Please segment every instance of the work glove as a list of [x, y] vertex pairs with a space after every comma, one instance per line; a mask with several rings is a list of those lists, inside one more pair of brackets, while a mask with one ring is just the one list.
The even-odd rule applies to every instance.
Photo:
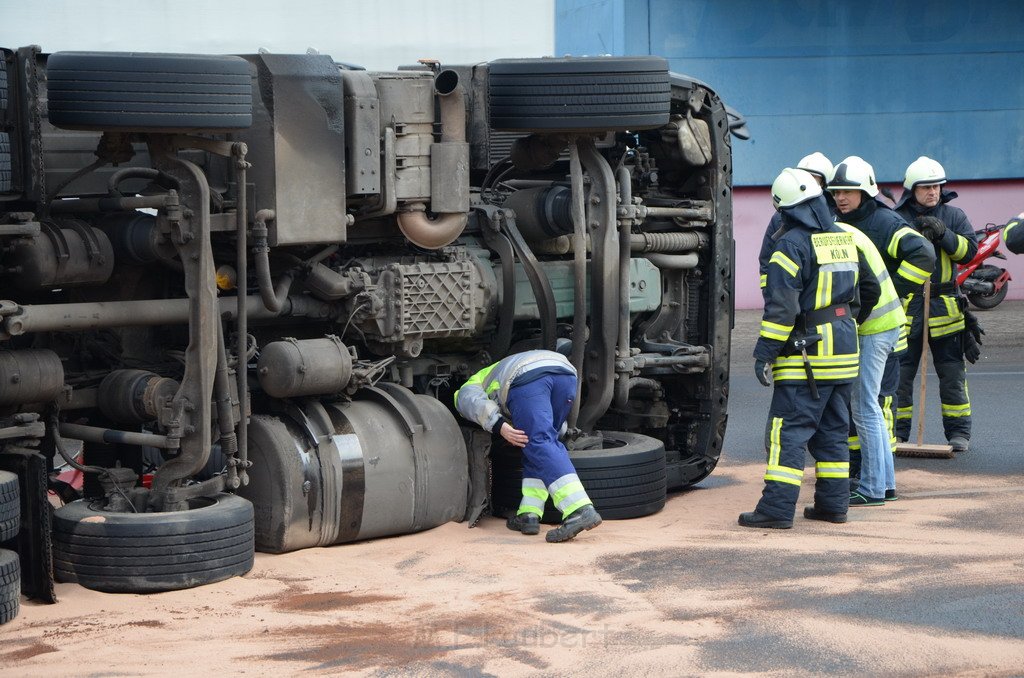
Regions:
[[755, 374], [759, 382], [764, 386], [768, 387], [772, 386], [773, 381], [772, 368], [772, 363], [761, 360], [755, 360]]
[[983, 344], [981, 337], [985, 332], [978, 320], [976, 315], [968, 310], [964, 310], [964, 316], [966, 329], [972, 336], [975, 343], [979, 346]]
[[981, 352], [980, 345], [975, 339], [975, 335], [970, 331], [966, 331], [962, 333], [962, 347], [964, 356], [967, 361], [973, 364], [980, 358]]
[[940, 240], [945, 233], [946, 229], [945, 225], [939, 218], [932, 216], [926, 216], [922, 215], [915, 218], [914, 222], [918, 229], [924, 237], [933, 242]]

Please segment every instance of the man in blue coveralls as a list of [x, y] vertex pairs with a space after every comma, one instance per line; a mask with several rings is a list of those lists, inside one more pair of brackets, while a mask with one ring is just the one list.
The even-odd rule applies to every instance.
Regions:
[[507, 528], [529, 535], [538, 534], [540, 521], [549, 494], [554, 505], [562, 514], [563, 522], [546, 533], [547, 542], [560, 542], [572, 539], [581, 532], [598, 526], [602, 520], [582, 485], [565, 447], [559, 440], [559, 434], [567, 419], [576, 396], [577, 374], [569, 360], [560, 353], [544, 350], [533, 350], [511, 355], [473, 375], [455, 394], [455, 405], [460, 414], [523, 450], [522, 500], [516, 515], [508, 519]]

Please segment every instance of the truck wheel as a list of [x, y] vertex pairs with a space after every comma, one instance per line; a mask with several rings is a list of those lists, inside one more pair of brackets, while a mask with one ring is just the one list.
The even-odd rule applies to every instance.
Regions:
[[20, 607], [21, 584], [20, 561], [17, 553], [7, 550], [0, 550], [0, 626], [14, 619], [18, 614]]
[[252, 88], [249, 63], [240, 57], [171, 54], [56, 52], [47, 60], [48, 114], [51, 123], [61, 128], [118, 131], [181, 132], [187, 130], [228, 130], [249, 128], [252, 120]]
[[0, 471], [0, 543], [8, 541], [17, 535], [20, 529], [20, 501], [18, 477], [13, 473], [6, 471]]
[[8, 76], [6, 68], [6, 61], [3, 52], [0, 52], [0, 114], [6, 111], [8, 104]]
[[[599, 513], [606, 519], [629, 519], [653, 514], [663, 509], [666, 499], [666, 477], [665, 450], [662, 442], [650, 437], [630, 432], [604, 432], [604, 449], [570, 451], [570, 456], [583, 485]], [[492, 483], [493, 493], [492, 501], [496, 514], [516, 511], [520, 501], [522, 473], [519, 452], [506, 445], [495, 446], [492, 459], [493, 477]], [[561, 515], [548, 500], [542, 520], [547, 523], [561, 522]]]
[[9, 134], [5, 132], [0, 132], [0, 194], [12, 191], [12, 175], [11, 152]]
[[57, 509], [54, 514], [54, 572], [59, 581], [79, 584], [87, 588], [107, 592], [142, 593], [184, 589], [219, 581], [249, 572], [254, 560], [253, 506], [248, 500], [229, 494], [219, 494], [214, 497], [194, 500], [191, 510], [172, 512], [146, 513], [116, 513], [99, 510], [93, 500], [79, 500]]
[[488, 102], [490, 126], [497, 130], [532, 132], [585, 132], [639, 130], [659, 127], [669, 122], [670, 102], [670, 83], [667, 60], [659, 57], [606, 57], [542, 59], [503, 59], [490, 62], [488, 66]]

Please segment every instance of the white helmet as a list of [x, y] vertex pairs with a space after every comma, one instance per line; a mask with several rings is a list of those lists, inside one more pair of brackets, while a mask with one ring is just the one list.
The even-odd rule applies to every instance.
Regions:
[[800, 160], [796, 167], [811, 173], [819, 176], [827, 182], [831, 179], [834, 169], [832, 163], [825, 155], [820, 152], [815, 152], [806, 156]]
[[946, 176], [943, 168], [941, 164], [934, 160], [925, 156], [921, 156], [908, 166], [905, 175], [904, 187], [908, 190], [913, 190], [916, 186], [923, 185], [934, 185], [946, 183]]
[[771, 189], [773, 203], [777, 209], [790, 208], [822, 195], [822, 189], [812, 174], [802, 169], [784, 168], [773, 183]]
[[879, 191], [875, 178], [875, 174], [871, 165], [858, 156], [849, 156], [835, 166], [833, 174], [828, 183], [828, 190], [861, 190], [869, 196], [874, 197], [878, 195]]

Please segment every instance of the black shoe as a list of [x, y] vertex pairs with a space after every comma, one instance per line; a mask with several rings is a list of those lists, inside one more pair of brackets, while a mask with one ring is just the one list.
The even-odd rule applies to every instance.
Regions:
[[539, 534], [540, 528], [540, 521], [538, 515], [531, 513], [525, 513], [512, 516], [507, 519], [506, 526], [511, 530], [520, 532], [525, 535], [535, 535]]
[[823, 511], [813, 506], [807, 506], [804, 510], [804, 518], [812, 520], [818, 520], [833, 523], [846, 523], [848, 519], [847, 513], [833, 513]]
[[745, 527], [757, 528], [790, 529], [793, 524], [793, 520], [787, 520], [777, 519], [767, 516], [756, 511], [739, 514], [738, 524]]
[[962, 436], [953, 436], [948, 441], [954, 452], [967, 452], [969, 448], [969, 439]]
[[568, 541], [572, 539], [584, 530], [590, 530], [601, 524], [602, 518], [591, 504], [579, 508], [571, 514], [559, 525], [546, 533], [546, 541], [551, 543]]
[[850, 494], [849, 505], [853, 507], [880, 506], [884, 504], [884, 498], [868, 497], [858, 492], [854, 492]]
[[889, 502], [895, 501], [899, 499], [896, 489], [887, 489], [885, 492], [884, 501]]

